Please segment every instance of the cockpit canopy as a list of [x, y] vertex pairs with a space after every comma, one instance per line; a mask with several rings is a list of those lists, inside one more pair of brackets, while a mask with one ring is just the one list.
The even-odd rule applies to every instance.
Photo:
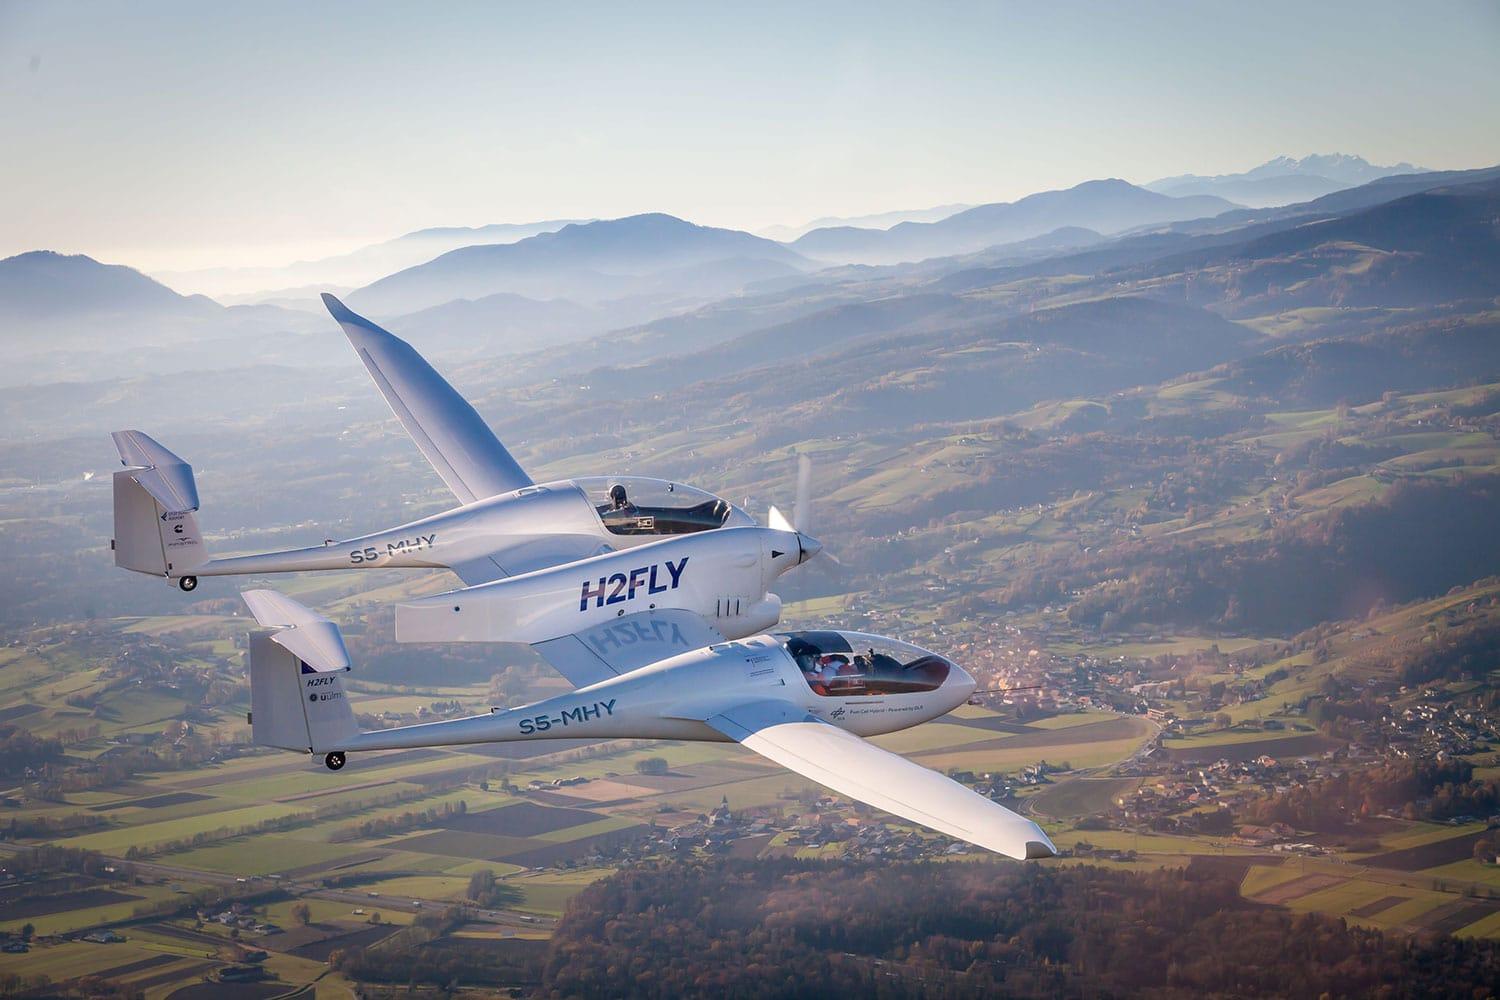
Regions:
[[680, 483], [640, 477], [587, 477], [575, 480], [595, 508], [607, 530], [615, 535], [652, 536], [689, 534], [733, 524], [752, 523], [749, 518], [728, 502], [706, 491]]
[[912, 645], [883, 637], [855, 632], [805, 631], [776, 635], [798, 666], [804, 678], [815, 693], [830, 697], [848, 697], [918, 693], [937, 690], [947, 679], [954, 665], [943, 657]]

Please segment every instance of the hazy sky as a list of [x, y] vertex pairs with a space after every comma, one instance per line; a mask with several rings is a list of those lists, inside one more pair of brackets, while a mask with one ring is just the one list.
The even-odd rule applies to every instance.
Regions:
[[426, 226], [666, 211], [698, 222], [744, 228], [940, 203], [995, 201], [1108, 175], [1143, 183], [1168, 174], [1237, 172], [1277, 154], [1341, 151], [1444, 169], [1500, 163], [1500, 3], [1116, 3], [936, 5], [612, 4], [130, 3], [0, 2], [0, 255], [46, 247], [152, 268], [283, 262], [342, 250]]

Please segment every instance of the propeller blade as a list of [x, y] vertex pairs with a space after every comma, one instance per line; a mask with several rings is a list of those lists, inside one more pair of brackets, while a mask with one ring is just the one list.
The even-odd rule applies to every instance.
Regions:
[[794, 505], [792, 515], [792, 521], [797, 531], [804, 533], [810, 532], [810, 517], [812, 461], [808, 455], [801, 454], [798, 461], [798, 472]]
[[777, 507], [772, 505], [768, 513], [768, 525], [775, 530], [791, 532], [795, 533], [796, 529], [787, 519]]

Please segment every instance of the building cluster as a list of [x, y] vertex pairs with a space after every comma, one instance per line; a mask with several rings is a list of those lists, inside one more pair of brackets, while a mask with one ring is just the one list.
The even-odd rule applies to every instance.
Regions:
[[225, 910], [215, 913], [200, 910], [197, 914], [198, 919], [206, 923], [217, 923], [226, 927], [263, 935], [272, 935], [281, 933], [283, 929], [274, 923], [261, 920], [243, 904], [235, 903]]

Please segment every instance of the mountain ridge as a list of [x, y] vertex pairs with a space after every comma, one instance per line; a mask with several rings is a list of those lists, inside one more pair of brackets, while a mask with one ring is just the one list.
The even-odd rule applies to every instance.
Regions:
[[882, 264], [977, 252], [1000, 244], [1021, 242], [1065, 227], [1078, 227], [1105, 234], [1123, 231], [1139, 225], [1215, 215], [1239, 206], [1213, 195], [1178, 198], [1149, 191], [1115, 177], [1084, 182], [1071, 188], [1039, 192], [1014, 201], [980, 205], [934, 223], [904, 222], [884, 231], [844, 227], [812, 231], [790, 245], [808, 257], [852, 263]]
[[569, 226], [512, 243], [464, 247], [377, 280], [349, 294], [351, 306], [384, 315], [427, 308], [455, 299], [485, 297], [502, 291], [534, 298], [569, 298], [582, 302], [624, 297], [651, 285], [651, 275], [733, 259], [784, 264], [796, 270], [812, 266], [800, 254], [780, 244], [745, 232], [697, 225], [664, 213], [650, 213]]
[[1275, 207], [1305, 201], [1343, 189], [1360, 186], [1388, 176], [1425, 173], [1430, 171], [1406, 162], [1385, 166], [1373, 164], [1357, 154], [1312, 154], [1299, 158], [1281, 155], [1243, 172], [1214, 175], [1183, 174], [1159, 179], [1143, 185], [1146, 189], [1174, 196], [1212, 194], [1238, 201], [1250, 208]]

